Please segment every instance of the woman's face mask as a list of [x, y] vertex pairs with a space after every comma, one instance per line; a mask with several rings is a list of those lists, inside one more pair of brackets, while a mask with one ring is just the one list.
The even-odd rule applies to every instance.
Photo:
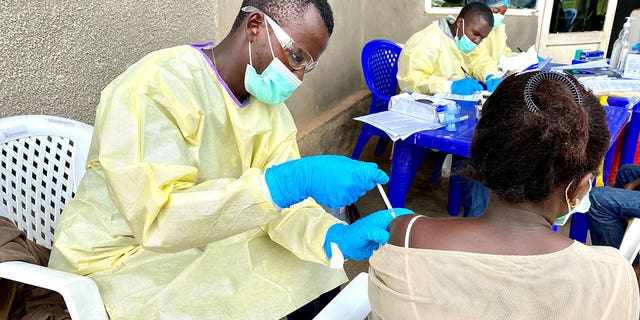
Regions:
[[462, 38], [454, 37], [456, 45], [459, 50], [460, 51], [466, 54], [467, 54], [473, 51], [477, 46], [477, 44], [476, 44], [467, 37], [464, 31], [464, 18], [462, 21]]
[[592, 185], [592, 181], [593, 180], [589, 179], [589, 189], [585, 195], [579, 201], [577, 205], [572, 209], [567, 194], [569, 189], [571, 185], [575, 180], [571, 181], [565, 190], [565, 199], [567, 203], [568, 211], [567, 213], [563, 215], [556, 218], [554, 225], [564, 226], [568, 220], [571, 215], [576, 212], [585, 213], [590, 209], [591, 202], [589, 197]]
[[494, 22], [493, 27], [493, 29], [497, 28], [503, 21], [504, 19], [504, 15], [502, 14], [497, 13], [493, 13]]
[[293, 92], [302, 82], [299, 78], [294, 75], [274, 54], [269, 33], [268, 23], [265, 22], [265, 26], [269, 45], [273, 59], [266, 69], [261, 74], [257, 74], [256, 69], [252, 66], [251, 47], [251, 42], [249, 42], [249, 56], [250, 62], [247, 66], [245, 73], [244, 83], [246, 91], [259, 100], [268, 104], [278, 104], [283, 102], [290, 97]]

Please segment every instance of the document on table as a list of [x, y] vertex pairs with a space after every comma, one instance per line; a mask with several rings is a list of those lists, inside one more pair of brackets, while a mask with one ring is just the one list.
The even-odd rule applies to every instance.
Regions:
[[412, 93], [406, 92], [391, 97], [389, 104], [389, 111], [385, 111], [354, 118], [356, 120], [364, 122], [382, 130], [394, 141], [400, 139], [404, 139], [417, 132], [427, 130], [432, 130], [444, 127], [440, 122], [438, 113], [442, 113], [448, 105], [456, 106], [454, 101], [416, 93]]
[[602, 59], [601, 60], [597, 60], [588, 62], [558, 66], [551, 67], [552, 72], [553, 71], [562, 70], [577, 70], [586, 69], [601, 68], [605, 68], [609, 66], [609, 65], [606, 60]]
[[382, 130], [389, 135], [392, 141], [396, 141], [399, 139], [405, 139], [414, 133], [426, 130], [433, 130], [443, 127], [443, 125], [439, 123], [428, 122], [397, 111], [384, 111], [354, 118], [356, 120], [367, 123]]
[[632, 79], [615, 79], [604, 77], [586, 77], [578, 79], [580, 83], [586, 87], [594, 92], [614, 92], [633, 91], [637, 92], [640, 91], [640, 80]]
[[448, 93], [438, 93], [433, 96], [444, 99], [460, 101], [473, 101], [486, 100], [491, 93], [492, 92], [486, 91], [478, 91], [472, 94], [464, 95], [463, 95]]

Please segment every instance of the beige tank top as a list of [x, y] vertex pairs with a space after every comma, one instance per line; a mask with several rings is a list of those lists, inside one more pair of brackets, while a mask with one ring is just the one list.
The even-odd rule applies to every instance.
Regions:
[[638, 319], [640, 314], [640, 300], [637, 279], [630, 265], [616, 249], [608, 247], [589, 247], [577, 242], [562, 250], [548, 254], [534, 255], [501, 255], [454, 251], [410, 248], [409, 243], [413, 225], [420, 215], [411, 219], [405, 234], [404, 247], [387, 244], [376, 250], [370, 260], [368, 292], [372, 309], [369, 319], [604, 319]]

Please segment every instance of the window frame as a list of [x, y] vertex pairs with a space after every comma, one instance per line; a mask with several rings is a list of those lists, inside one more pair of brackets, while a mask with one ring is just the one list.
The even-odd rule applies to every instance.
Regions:
[[[456, 16], [460, 11], [462, 7], [432, 7], [432, 0], [425, 0], [425, 12], [429, 14], [434, 14], [451, 15]], [[532, 9], [517, 9], [509, 8], [506, 15], [515, 16], [539, 16], [539, 8], [544, 8], [544, 4], [545, 0], [536, 0], [536, 8]]]

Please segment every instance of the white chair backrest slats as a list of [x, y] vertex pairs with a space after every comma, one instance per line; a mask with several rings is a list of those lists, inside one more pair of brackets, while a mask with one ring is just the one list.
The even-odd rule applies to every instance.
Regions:
[[66, 202], [72, 198], [81, 178], [85, 171], [85, 165], [93, 128], [83, 123], [68, 119], [51, 116], [30, 115], [4, 118], [0, 119], [0, 146], [1, 152], [0, 165], [0, 215], [8, 218], [18, 225], [20, 229], [26, 231], [28, 238], [50, 249], [56, 224]]

